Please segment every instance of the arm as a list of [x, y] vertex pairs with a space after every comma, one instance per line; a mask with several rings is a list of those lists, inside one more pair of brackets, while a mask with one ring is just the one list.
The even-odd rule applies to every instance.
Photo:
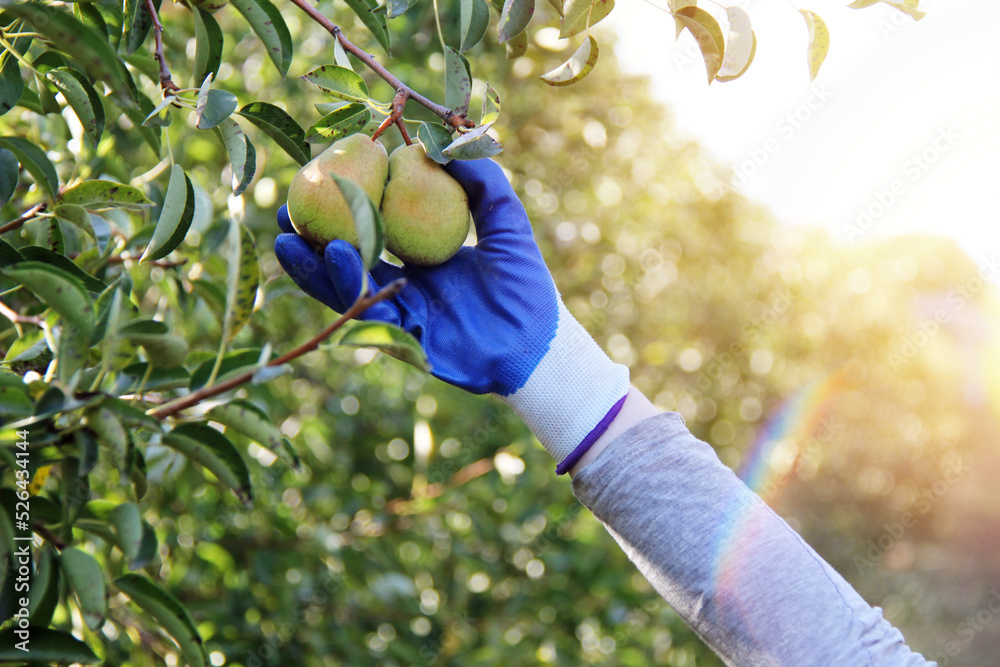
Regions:
[[726, 467], [709, 446], [692, 436], [677, 413], [658, 414], [641, 393], [633, 389], [617, 420], [574, 471], [573, 490], [582, 503], [596, 515], [655, 589], [727, 664], [763, 666], [912, 667], [932, 664], [908, 649], [901, 635], [779, 517]]
[[[423, 345], [436, 377], [474, 393], [494, 393], [513, 408], [557, 462], [557, 472], [572, 472], [574, 492], [608, 529], [644, 575], [715, 651], [731, 664], [791, 667], [928, 664], [907, 650], [899, 634], [718, 460], [711, 448], [692, 437], [676, 414], [661, 415], [638, 390], [629, 388], [628, 369], [611, 361], [565, 308], [536, 245], [527, 216], [498, 165], [490, 160], [450, 163], [447, 168], [468, 192], [479, 241], [440, 266], [428, 268], [379, 264], [368, 277], [375, 287], [404, 276], [408, 284], [395, 299], [375, 305], [362, 317], [392, 322], [413, 334]], [[357, 297], [362, 286], [362, 260], [350, 245], [335, 240], [318, 256], [292, 231], [286, 216], [278, 215], [284, 232], [276, 241], [276, 253], [284, 268], [304, 291], [342, 313]]]

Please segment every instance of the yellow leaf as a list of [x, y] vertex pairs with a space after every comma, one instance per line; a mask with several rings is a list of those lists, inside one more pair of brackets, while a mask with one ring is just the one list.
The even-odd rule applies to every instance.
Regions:
[[718, 23], [708, 12], [694, 6], [687, 6], [679, 9], [674, 13], [675, 18], [683, 23], [684, 27], [688, 29], [695, 38], [702, 54], [707, 70], [709, 84], [713, 81], [721, 68], [723, 55], [725, 51], [725, 41], [721, 28]]
[[755, 55], [756, 47], [756, 37], [752, 30], [749, 15], [743, 10], [736, 6], [727, 8], [727, 15], [729, 22], [729, 36], [722, 64], [716, 79], [723, 82], [735, 80], [747, 71]]
[[599, 51], [597, 41], [589, 35], [587, 40], [579, 48], [565, 63], [540, 77], [545, 83], [554, 86], [566, 86], [580, 81], [592, 71], [598, 59]]
[[808, 27], [809, 39], [808, 56], [811, 80], [815, 79], [825, 59], [829, 49], [830, 41], [829, 31], [824, 21], [815, 13], [808, 10], [800, 9]]

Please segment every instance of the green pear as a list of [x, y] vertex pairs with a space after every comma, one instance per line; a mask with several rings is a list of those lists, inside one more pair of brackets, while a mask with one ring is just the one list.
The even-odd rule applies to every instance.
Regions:
[[190, 0], [194, 6], [209, 12], [215, 12], [228, 4], [229, 0]]
[[462, 186], [435, 162], [427, 157], [423, 145], [413, 144], [395, 149], [389, 157], [389, 180], [386, 186], [381, 206], [386, 249], [407, 263], [424, 266], [435, 266], [451, 258], [459, 249], [468, 235], [470, 215], [467, 196]]
[[288, 191], [288, 214], [293, 226], [298, 234], [314, 247], [323, 248], [332, 240], [342, 239], [357, 247], [359, 242], [350, 209], [332, 175], [347, 178], [359, 185], [369, 196], [377, 207], [381, 202], [388, 171], [388, 157], [383, 145], [364, 134], [358, 133], [337, 141], [315, 158], [302, 167], [293, 178]]

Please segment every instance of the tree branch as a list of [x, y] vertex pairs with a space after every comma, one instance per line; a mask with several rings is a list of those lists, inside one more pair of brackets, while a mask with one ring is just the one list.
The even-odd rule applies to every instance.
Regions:
[[34, 317], [21, 315], [2, 302], [0, 302], [0, 314], [12, 322], [21, 323], [27, 323], [39, 326], [44, 322], [43, 318], [35, 316]]
[[162, 38], [163, 28], [158, 16], [156, 8], [152, 0], [145, 0], [145, 5], [152, 18], [155, 41], [155, 49], [154, 56], [159, 65], [160, 72], [159, 81], [161, 88], [164, 92], [173, 92], [179, 90], [178, 86], [173, 82], [171, 74], [164, 55], [164, 50]]
[[[405, 286], [405, 279], [400, 279], [391, 283], [374, 294], [359, 297], [337, 320], [308, 341], [279, 357], [267, 363], [267, 367], [279, 366], [316, 349], [328, 338], [348, 321], [356, 317], [373, 305], [393, 297]], [[251, 370], [209, 387], [205, 387], [148, 411], [148, 415], [161, 420], [208, 399], [223, 393], [252, 380], [257, 370]]]
[[32, 522], [32, 530], [40, 535], [60, 550], [64, 549], [67, 545], [62, 539], [45, 526], [39, 522]]
[[370, 55], [351, 42], [337, 25], [332, 22], [310, 4], [308, 0], [290, 0], [338, 40], [345, 50], [355, 56], [396, 90], [398, 95], [404, 95], [403, 104], [408, 99], [412, 99], [425, 107], [441, 118], [448, 126], [454, 129], [475, 127], [475, 123], [466, 118], [464, 114], [457, 114], [450, 109], [434, 102], [413, 90], [392, 74]]
[[0, 227], [0, 235], [18, 229], [23, 226], [26, 222], [30, 220], [40, 213], [44, 212], [47, 208], [47, 203], [42, 202], [29, 209], [19, 217]]

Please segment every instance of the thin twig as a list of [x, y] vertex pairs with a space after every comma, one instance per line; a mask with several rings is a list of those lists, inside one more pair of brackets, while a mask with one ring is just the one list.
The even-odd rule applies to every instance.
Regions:
[[338, 40], [345, 50], [355, 56], [390, 85], [398, 93], [405, 93], [406, 99], [412, 99], [425, 107], [441, 118], [447, 125], [453, 128], [472, 128], [476, 126], [474, 122], [444, 106], [436, 103], [413, 90], [392, 74], [369, 54], [351, 42], [337, 25], [332, 22], [310, 4], [308, 0], [290, 0]]
[[[337, 320], [308, 341], [279, 357], [270, 361], [266, 366], [270, 367], [279, 366], [307, 353], [318, 349], [321, 344], [347, 322], [356, 317], [373, 305], [393, 297], [405, 286], [405, 279], [400, 279], [391, 283], [374, 294], [359, 297]], [[214, 385], [200, 389], [156, 408], [146, 411], [148, 415], [161, 420], [208, 399], [223, 393], [252, 380], [257, 370], [250, 370]]]
[[60, 550], [64, 549], [67, 545], [62, 539], [41, 523], [37, 522], [32, 522], [32, 530], [40, 535]]
[[42, 324], [44, 320], [43, 318], [36, 316], [25, 316], [18, 313], [2, 302], [0, 302], [0, 315], [2, 315], [12, 322], [33, 324], [37, 326]]
[[164, 50], [162, 37], [163, 27], [159, 19], [153, 0], [145, 0], [145, 5], [152, 18], [155, 41], [155, 51], [154, 56], [158, 63], [160, 70], [159, 81], [161, 88], [164, 92], [174, 92], [179, 90], [178, 86], [173, 82], [171, 74], [164, 55]]
[[18, 229], [23, 226], [26, 222], [30, 220], [47, 209], [47, 203], [42, 202], [29, 209], [19, 217], [0, 227], [0, 235]]
[[416, 492], [409, 498], [397, 498], [386, 504], [386, 511], [391, 514], [406, 514], [411, 512], [420, 501], [431, 499], [441, 496], [444, 492], [457, 488], [491, 471], [494, 466], [493, 460], [489, 458], [483, 458], [465, 466], [456, 472], [446, 481], [429, 485]]

